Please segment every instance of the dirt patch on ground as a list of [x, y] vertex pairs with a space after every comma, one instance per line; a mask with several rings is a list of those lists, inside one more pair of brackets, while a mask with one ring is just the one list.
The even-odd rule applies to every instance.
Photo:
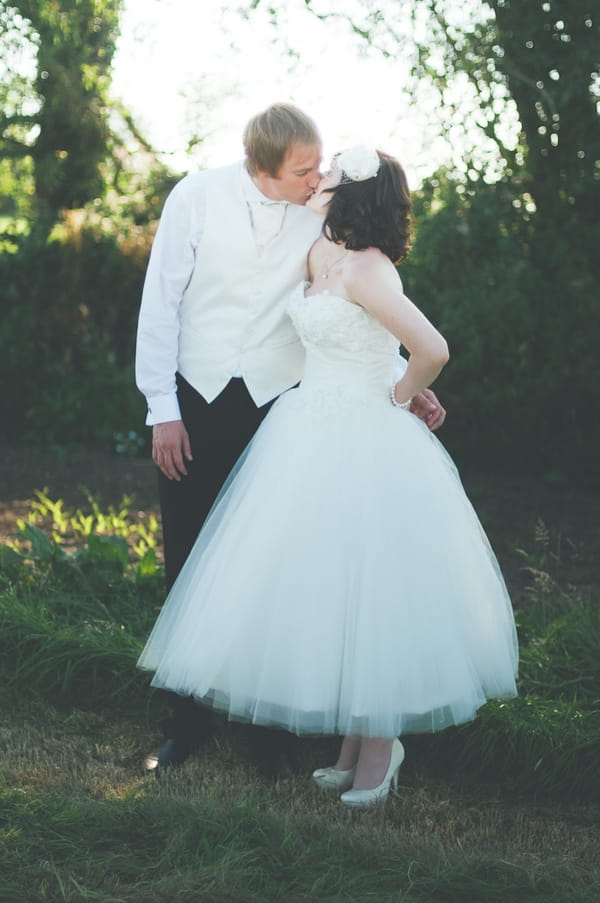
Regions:
[[0, 471], [0, 543], [18, 537], [17, 520], [26, 517], [29, 512], [36, 490], [43, 491], [54, 501], [62, 499], [66, 510], [89, 510], [87, 495], [91, 492], [103, 511], [110, 505], [119, 506], [124, 497], [132, 498], [130, 509], [134, 520], [146, 518], [150, 513], [159, 514], [156, 472], [150, 459], [122, 457], [89, 449], [74, 451], [44, 451], [38, 448], [1, 445], [0, 450], [2, 464]]

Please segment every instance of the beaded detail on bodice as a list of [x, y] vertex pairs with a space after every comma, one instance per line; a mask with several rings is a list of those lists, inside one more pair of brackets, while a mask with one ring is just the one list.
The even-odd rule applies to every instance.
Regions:
[[307, 297], [304, 292], [309, 283], [303, 283], [293, 292], [288, 303], [288, 311], [305, 347], [317, 346], [321, 348], [331, 348], [344, 349], [353, 354], [353, 361], [357, 356], [389, 356], [398, 354], [399, 341], [365, 309], [348, 301], [342, 297], [325, 291]]
[[326, 292], [305, 296], [306, 282], [296, 288], [289, 299], [287, 309], [306, 350], [305, 370], [301, 385], [305, 392], [333, 395], [339, 398], [346, 397], [356, 402], [378, 399], [389, 404], [389, 392], [394, 364], [398, 358], [399, 344], [397, 339], [365, 309], [337, 295]]

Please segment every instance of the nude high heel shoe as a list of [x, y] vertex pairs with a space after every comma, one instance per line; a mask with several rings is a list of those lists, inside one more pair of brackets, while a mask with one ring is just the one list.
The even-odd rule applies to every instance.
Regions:
[[395, 790], [397, 786], [399, 769], [404, 759], [405, 753], [403, 746], [397, 738], [393, 740], [389, 765], [382, 781], [377, 787], [363, 790], [350, 789], [341, 795], [340, 799], [343, 804], [350, 807], [368, 807], [384, 801], [389, 793], [390, 786], [393, 782]]
[[312, 777], [315, 783], [323, 789], [330, 790], [334, 790], [340, 792], [351, 788], [354, 779], [356, 768], [345, 770], [337, 770], [334, 766], [314, 770]]

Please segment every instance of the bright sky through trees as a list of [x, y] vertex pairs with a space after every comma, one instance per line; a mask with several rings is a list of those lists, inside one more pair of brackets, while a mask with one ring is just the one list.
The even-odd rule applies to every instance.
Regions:
[[[244, 19], [236, 2], [177, 0], [126, 0], [121, 23], [121, 38], [115, 58], [113, 90], [130, 107], [142, 131], [181, 170], [229, 162], [241, 155], [240, 134], [248, 117], [275, 100], [291, 100], [314, 116], [323, 133], [326, 155], [355, 141], [369, 141], [398, 156], [406, 166], [413, 188], [424, 176], [452, 157], [452, 139], [440, 137], [438, 101], [432, 90], [420, 85], [418, 97], [411, 93], [408, 65], [400, 56], [386, 60], [377, 52], [360, 45], [342, 20], [321, 22], [305, 10], [303, 0], [289, 0], [275, 30], [263, 5]], [[200, 139], [186, 155], [186, 145]]]

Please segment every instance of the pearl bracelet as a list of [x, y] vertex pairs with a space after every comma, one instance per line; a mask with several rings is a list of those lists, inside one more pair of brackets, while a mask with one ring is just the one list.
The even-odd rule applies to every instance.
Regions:
[[390, 392], [390, 400], [393, 406], [398, 407], [404, 409], [408, 409], [412, 401], [412, 397], [402, 403], [400, 403], [396, 400], [395, 393], [397, 382], [392, 385]]

